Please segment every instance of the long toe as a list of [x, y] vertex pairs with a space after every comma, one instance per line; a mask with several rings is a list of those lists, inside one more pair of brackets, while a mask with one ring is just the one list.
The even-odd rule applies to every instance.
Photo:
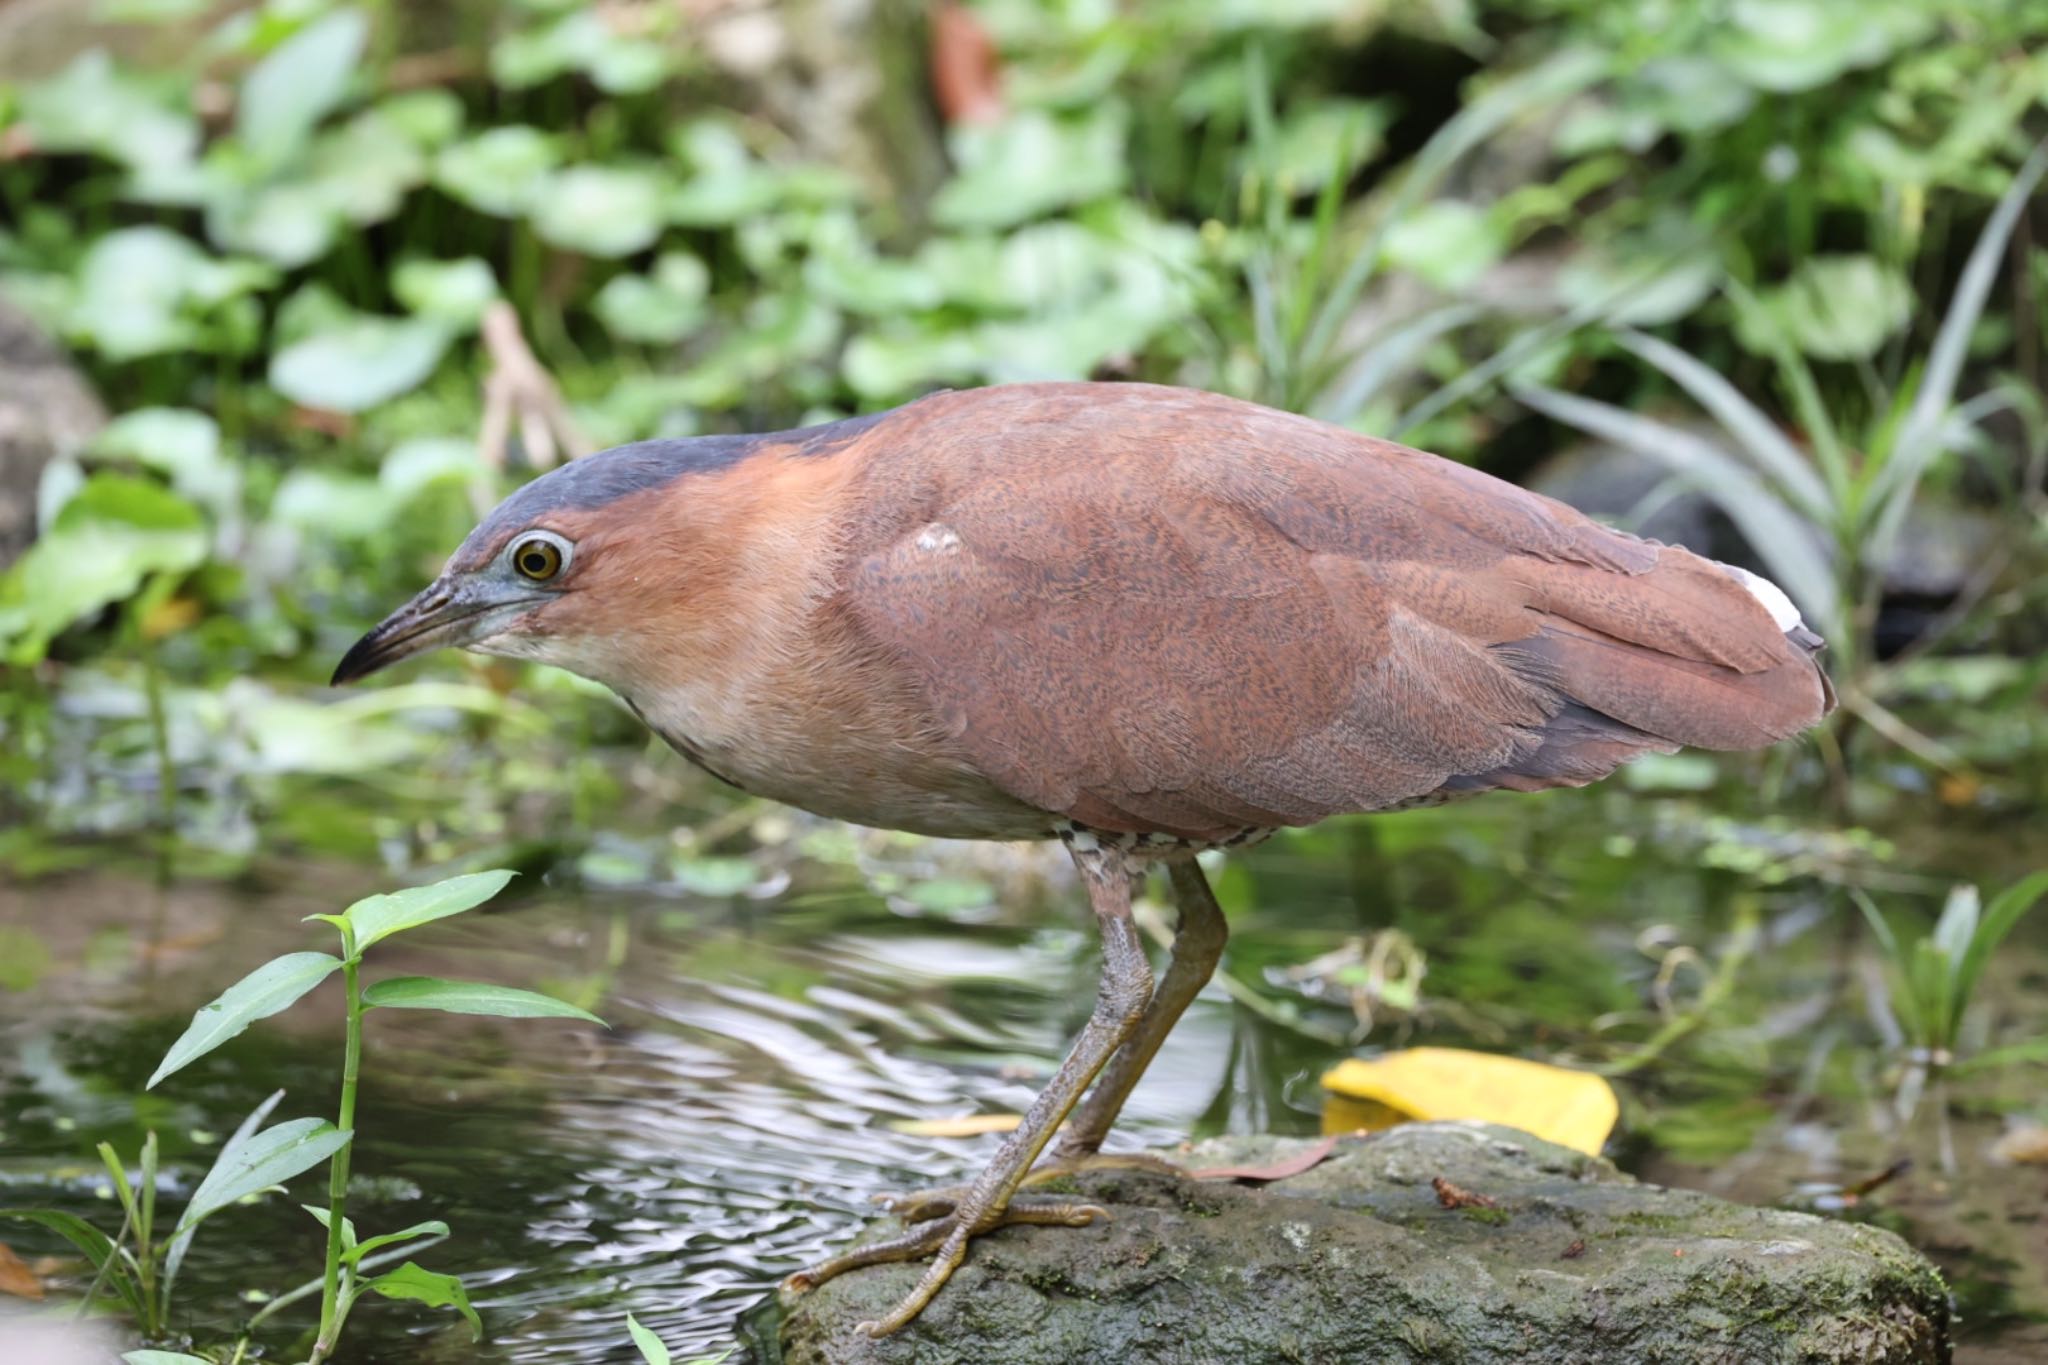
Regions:
[[876, 1202], [907, 1225], [924, 1222], [953, 1213], [970, 1191], [965, 1184], [902, 1193], [889, 1193], [876, 1196]]
[[[1102, 1206], [1055, 1196], [1024, 1196], [1016, 1197], [1006, 1209], [985, 1216], [972, 1228], [963, 1230], [956, 1212], [927, 1213], [925, 1219], [898, 1237], [854, 1249], [786, 1277], [783, 1288], [800, 1293], [844, 1273], [869, 1266], [910, 1261], [938, 1252], [938, 1258], [914, 1291], [883, 1319], [860, 1325], [871, 1336], [887, 1335], [912, 1320], [941, 1288], [962, 1258], [972, 1237], [1010, 1225], [1080, 1227], [1111, 1218]], [[933, 1203], [942, 1192], [931, 1191], [926, 1196]]]

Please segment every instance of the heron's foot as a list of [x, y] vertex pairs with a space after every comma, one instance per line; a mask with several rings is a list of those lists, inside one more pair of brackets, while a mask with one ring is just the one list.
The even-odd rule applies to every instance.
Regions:
[[[859, 1324], [859, 1329], [873, 1338], [892, 1333], [914, 1319], [938, 1292], [964, 1258], [969, 1241], [980, 1234], [1011, 1225], [1082, 1226], [1111, 1217], [1102, 1206], [1050, 1196], [1018, 1196], [1004, 1208], [984, 1215], [969, 1226], [950, 1205], [944, 1213], [930, 1214], [901, 1236], [854, 1249], [785, 1278], [783, 1288], [800, 1293], [846, 1272], [872, 1265], [910, 1261], [934, 1254], [934, 1262], [911, 1293], [884, 1318]], [[929, 1196], [966, 1195], [964, 1191], [930, 1191]]]
[[[1137, 1170], [1176, 1179], [1190, 1178], [1187, 1169], [1145, 1153], [1075, 1152], [1057, 1155], [1033, 1169], [1020, 1183], [1020, 1190], [1081, 1174], [1107, 1170]], [[969, 1193], [971, 1185], [961, 1184], [910, 1192], [878, 1195], [875, 1199], [885, 1210], [911, 1225], [951, 1215]]]

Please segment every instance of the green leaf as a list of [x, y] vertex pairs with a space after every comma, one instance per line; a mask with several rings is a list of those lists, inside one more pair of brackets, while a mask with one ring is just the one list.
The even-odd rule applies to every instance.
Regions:
[[1870, 66], [1916, 41], [1937, 20], [1935, 12], [1920, 6], [1872, 3], [1867, 0], [1742, 0], [1728, 7], [1726, 19], [1712, 26], [1708, 52], [1723, 69], [1760, 89], [1782, 93], [1808, 90], [1834, 79], [1852, 68]]
[[94, 1267], [96, 1273], [104, 1273], [127, 1309], [138, 1319], [146, 1317], [146, 1308], [138, 1286], [111, 1239], [83, 1219], [67, 1212], [38, 1209], [0, 1209], [0, 1220], [8, 1219], [36, 1224], [62, 1237], [80, 1251]]
[[333, 1156], [351, 1140], [352, 1132], [338, 1129], [325, 1120], [308, 1117], [282, 1122], [238, 1144], [232, 1152], [224, 1151], [188, 1203], [175, 1230], [181, 1235], [220, 1209], [290, 1179]]
[[651, 1365], [672, 1365], [672, 1355], [658, 1336], [638, 1322], [630, 1313], [627, 1318], [627, 1326], [630, 1337], [644, 1361]]
[[387, 220], [398, 212], [407, 194], [425, 181], [429, 160], [405, 130], [375, 110], [359, 114], [337, 128], [322, 133], [307, 156], [305, 173], [330, 199], [339, 213], [349, 222], [362, 227]]
[[1506, 246], [1504, 234], [1480, 208], [1455, 199], [1439, 199], [1419, 206], [1386, 232], [1383, 249], [1389, 265], [1417, 276], [1437, 289], [1453, 293], [1471, 284], [1499, 259]]
[[1954, 1043], [1952, 1024], [1955, 1017], [1953, 964], [1947, 954], [1930, 938], [1921, 938], [1913, 944], [1906, 961], [1908, 984], [1927, 1029], [1919, 1041], [1925, 1046], [1946, 1049]]
[[411, 312], [472, 330], [499, 293], [497, 282], [489, 264], [479, 257], [470, 256], [444, 262], [416, 258], [402, 261], [393, 272], [392, 282], [394, 294]]
[[1991, 954], [2019, 922], [2048, 891], [2048, 869], [2026, 877], [1995, 896], [1986, 908], [1956, 970], [1957, 1022], [1962, 1008], [1968, 1001]]
[[272, 281], [273, 271], [249, 261], [217, 260], [188, 238], [159, 226], [139, 226], [115, 230], [95, 240], [78, 266], [76, 296], [66, 318], [66, 330], [90, 342], [109, 360], [122, 361], [197, 347], [207, 336], [205, 325], [213, 310]]
[[491, 54], [491, 74], [500, 85], [514, 89], [528, 88], [574, 70], [586, 74], [607, 94], [638, 94], [653, 89], [667, 73], [668, 61], [660, 42], [619, 33], [599, 11], [578, 9], [549, 25], [532, 30], [507, 34], [494, 45]]
[[392, 500], [404, 502], [430, 487], [447, 484], [462, 486], [477, 477], [481, 468], [474, 438], [421, 436], [399, 443], [386, 454], [379, 468], [378, 483]]
[[152, 1349], [138, 1349], [125, 1352], [121, 1358], [125, 1365], [215, 1365], [205, 1358], [187, 1353]]
[[458, 876], [428, 885], [368, 897], [351, 905], [343, 916], [352, 932], [358, 955], [383, 938], [474, 908], [496, 896], [516, 874], [507, 870], [494, 870]]
[[1871, 538], [1870, 549], [1883, 554], [1898, 531], [1922, 476], [1947, 444], [1941, 439], [1970, 343], [2004, 259], [2006, 244], [2037, 185], [2048, 172], [2048, 139], [2035, 147], [1998, 202], [1975, 243], [1939, 329], [1909, 409], [1893, 445], [1894, 455], [1881, 470], [1872, 496], [1884, 506], [1880, 524]]
[[651, 170], [633, 167], [575, 165], [554, 175], [530, 211], [536, 233], [553, 245], [593, 257], [620, 257], [642, 250], [654, 244], [665, 223], [666, 181]]
[[994, 127], [965, 126], [952, 130], [952, 151], [961, 170], [936, 193], [931, 204], [934, 221], [955, 228], [997, 228], [1014, 226], [1067, 206], [1101, 198], [1122, 189], [1125, 177], [1126, 120], [1121, 106], [1106, 103], [1084, 118], [1057, 119], [1041, 109], [1021, 109]]
[[482, 1325], [458, 1278], [425, 1270], [408, 1260], [396, 1269], [368, 1281], [364, 1287], [390, 1299], [419, 1302], [431, 1307], [452, 1307], [463, 1315], [472, 1326], [472, 1341], [481, 1339]]
[[449, 194], [478, 211], [502, 217], [517, 217], [537, 201], [548, 183], [548, 176], [561, 157], [556, 140], [532, 127], [507, 124], [445, 147], [439, 154], [434, 173], [435, 183]]
[[348, 1263], [357, 1264], [364, 1257], [382, 1248], [423, 1237], [447, 1237], [450, 1233], [449, 1224], [439, 1220], [427, 1220], [397, 1231], [372, 1236], [355, 1244], [342, 1258]]
[[118, 72], [106, 50], [96, 48], [77, 57], [59, 76], [20, 84], [20, 119], [38, 152], [92, 152], [136, 169], [191, 163], [199, 144], [201, 130], [195, 118], [167, 109], [136, 80]]
[[[212, 1178], [213, 1171], [236, 1159], [236, 1155], [244, 1148], [284, 1096], [284, 1089], [274, 1091], [245, 1117], [223, 1144], [202, 1183]], [[162, 1297], [168, 1303], [170, 1293], [193, 1238], [194, 1227], [185, 1227], [174, 1235], [165, 1254]]]
[[1805, 354], [1824, 360], [1857, 360], [1872, 357], [1908, 319], [1914, 302], [1911, 286], [1898, 270], [1869, 255], [1821, 255], [1802, 260], [1786, 284], [1758, 293], [1757, 308], [1737, 311], [1738, 337], [1753, 350], [1768, 355], [1771, 349], [1770, 334], [1773, 330]]
[[280, 268], [291, 269], [308, 264], [327, 252], [341, 231], [343, 216], [336, 196], [320, 184], [295, 179], [217, 194], [208, 205], [206, 220], [208, 238], [221, 248], [255, 255]]
[[245, 1031], [250, 1024], [288, 1008], [343, 964], [327, 953], [302, 952], [284, 955], [257, 968], [195, 1014], [186, 1032], [175, 1042], [147, 1083], [146, 1089]]
[[566, 1002], [534, 992], [488, 983], [454, 981], [422, 976], [406, 976], [379, 981], [365, 990], [364, 999], [368, 1005], [388, 1008], [429, 1009], [452, 1013], [517, 1018], [561, 1017], [579, 1019], [602, 1025], [603, 1020]]
[[452, 338], [447, 324], [431, 318], [397, 319], [372, 315], [360, 315], [287, 346], [272, 357], [268, 374], [270, 384], [287, 398], [304, 406], [346, 413], [361, 412], [412, 390], [433, 373]]
[[360, 63], [368, 32], [367, 20], [360, 10], [343, 8], [314, 21], [272, 50], [244, 78], [236, 111], [236, 136], [264, 165], [279, 164], [301, 147], [317, 123], [339, 105]]
[[1729, 432], [1755, 465], [1773, 480], [1810, 519], [1827, 521], [1831, 504], [1827, 489], [1812, 466], [1770, 418], [1713, 369], [1678, 348], [1649, 335], [1624, 329], [1616, 334], [1623, 345], [1657, 367], [1686, 390]]
[[226, 510], [239, 495], [240, 477], [234, 463], [223, 455], [219, 426], [212, 416], [189, 408], [147, 407], [120, 414], [94, 437], [89, 450], [96, 458], [128, 460], [168, 476], [180, 494], [218, 510]]
[[152, 575], [185, 573], [204, 562], [209, 542], [200, 514], [191, 505], [152, 482], [119, 474], [96, 474], [62, 507], [50, 528], [0, 579], [0, 645], [6, 646], [5, 658], [22, 665], [39, 660], [51, 639], [109, 605], [132, 598]]
[[709, 272], [700, 259], [686, 252], [663, 252], [649, 276], [622, 273], [607, 281], [592, 303], [599, 318], [614, 335], [648, 344], [667, 344], [679, 341], [696, 329], [705, 316], [704, 302], [709, 289]]
[[428, 87], [392, 95], [380, 101], [373, 110], [422, 149], [438, 148], [452, 141], [464, 124], [464, 110], [460, 98], [451, 91], [440, 87]]
[[[332, 1228], [332, 1216], [330, 1208], [309, 1204], [301, 1204], [300, 1207], [325, 1229]], [[342, 1221], [343, 1229], [341, 1243], [343, 1251], [343, 1259], [347, 1261], [347, 1252], [353, 1249], [357, 1244], [356, 1230], [352, 1220], [344, 1217]]]
[[1975, 886], [1961, 884], [1951, 889], [1931, 939], [1952, 964], [1959, 967], [1976, 935], [1981, 917], [1980, 900]]

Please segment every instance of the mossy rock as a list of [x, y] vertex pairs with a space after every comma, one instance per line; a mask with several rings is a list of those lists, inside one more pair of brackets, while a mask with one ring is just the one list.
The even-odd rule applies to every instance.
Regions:
[[[1114, 1219], [1083, 1229], [1012, 1227], [978, 1240], [940, 1297], [902, 1333], [870, 1341], [853, 1328], [886, 1312], [919, 1278], [922, 1264], [868, 1267], [801, 1295], [783, 1294], [777, 1340], [788, 1365], [1050, 1365], [1054, 1362], [1372, 1362], [1376, 1365], [1598, 1365], [1946, 1362], [1950, 1357], [1947, 1291], [1934, 1268], [1891, 1233], [1792, 1211], [1753, 1208], [1636, 1182], [1606, 1163], [1494, 1124], [1416, 1123], [1343, 1143], [1311, 1172], [1260, 1187], [1107, 1171], [1080, 1178], [1085, 1196], [1109, 1208]], [[1195, 1167], [1271, 1164], [1303, 1150], [1307, 1140], [1258, 1137], [1211, 1140], [1180, 1158]], [[1493, 1207], [1444, 1208], [1431, 1184], [1436, 1176], [1493, 1201]], [[885, 1218], [865, 1232], [873, 1240], [901, 1230]]]

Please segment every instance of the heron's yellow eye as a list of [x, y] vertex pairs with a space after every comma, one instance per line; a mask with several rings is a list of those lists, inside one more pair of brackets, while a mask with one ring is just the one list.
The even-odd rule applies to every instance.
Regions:
[[562, 564], [562, 554], [559, 548], [548, 540], [533, 538], [522, 542], [514, 551], [512, 562], [518, 573], [531, 580], [545, 582], [559, 574]]

